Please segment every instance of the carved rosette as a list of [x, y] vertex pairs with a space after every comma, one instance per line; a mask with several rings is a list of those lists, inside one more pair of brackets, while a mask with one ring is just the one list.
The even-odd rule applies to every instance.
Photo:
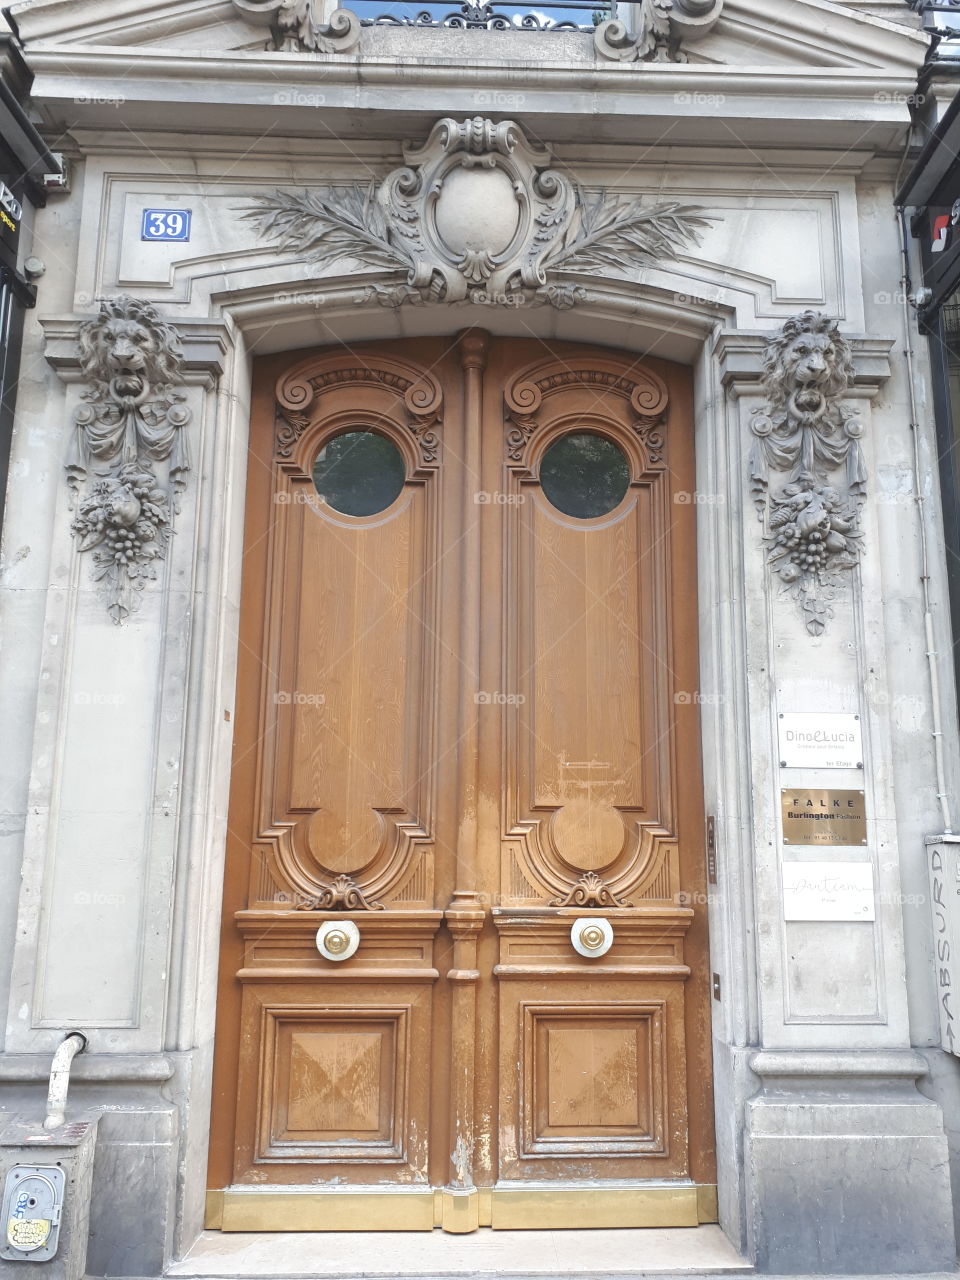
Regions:
[[83, 325], [78, 338], [82, 375], [90, 385], [74, 414], [76, 433], [66, 470], [68, 482], [76, 495], [76, 515], [71, 526], [81, 552], [92, 551], [93, 577], [99, 583], [111, 617], [118, 624], [136, 609], [146, 581], [157, 577], [157, 562], [165, 557], [175, 509], [174, 494], [183, 487], [189, 461], [184, 430], [191, 414], [175, 387], [181, 383], [182, 351], [177, 333], [150, 303], [122, 295], [102, 300], [99, 316]]
[[564, 175], [550, 168], [551, 151], [528, 140], [518, 124], [477, 118], [438, 121], [423, 146], [405, 145], [405, 166], [392, 172], [379, 186], [281, 191], [260, 196], [242, 213], [285, 252], [291, 252], [326, 269], [343, 262], [358, 263], [371, 270], [403, 275], [401, 283], [370, 283], [366, 294], [389, 306], [428, 302], [571, 306], [586, 297], [583, 286], [563, 275], [627, 272], [676, 257], [681, 249], [699, 242], [699, 234], [712, 218], [699, 207], [670, 202], [652, 204], [600, 190], [589, 194]]
[[[852, 354], [834, 319], [810, 309], [786, 321], [778, 335], [767, 343], [763, 360], [767, 406], [754, 412], [750, 427], [755, 438], [750, 461], [751, 484], [760, 517], [765, 520], [767, 562], [787, 593], [800, 604], [808, 633], [820, 636], [833, 613], [833, 603], [847, 591], [851, 573], [861, 554], [860, 512], [866, 495], [866, 471], [859, 443], [864, 428], [853, 410], [840, 401], [853, 382]], [[772, 489], [774, 475], [782, 482]]]

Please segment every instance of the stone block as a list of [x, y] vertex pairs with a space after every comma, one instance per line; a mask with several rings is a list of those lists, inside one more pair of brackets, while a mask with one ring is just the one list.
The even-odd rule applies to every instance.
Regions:
[[177, 1125], [175, 1108], [159, 1106], [155, 1109], [104, 1111], [94, 1173], [94, 1190], [91, 1212], [88, 1271], [91, 1276], [160, 1276], [169, 1260], [172, 1248], [177, 1159]]
[[878, 1088], [852, 1100], [835, 1102], [812, 1096], [760, 1096], [748, 1102], [745, 1138], [745, 1178], [751, 1254], [759, 1271], [777, 1273], [824, 1274], [881, 1274], [947, 1271], [955, 1267], [955, 1245], [947, 1144], [939, 1107], [915, 1094], [916, 1101], [905, 1101]]

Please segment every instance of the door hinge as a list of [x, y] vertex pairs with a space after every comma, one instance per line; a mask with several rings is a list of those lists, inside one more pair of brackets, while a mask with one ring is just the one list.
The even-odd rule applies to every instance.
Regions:
[[721, 979], [719, 973], [713, 973], [712, 977], [713, 981], [713, 998], [719, 1002], [721, 999]]

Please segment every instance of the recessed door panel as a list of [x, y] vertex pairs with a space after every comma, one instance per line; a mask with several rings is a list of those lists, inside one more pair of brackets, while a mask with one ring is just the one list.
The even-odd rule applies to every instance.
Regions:
[[274, 357], [259, 363], [252, 420], [247, 533], [210, 1168], [211, 1224], [228, 1229], [303, 1229], [643, 1225], [697, 1222], [713, 1198], [708, 1006], [696, 701], [696, 623], [692, 508], [673, 499], [693, 489], [688, 373], [667, 364], [584, 347], [495, 340], [475, 329], [458, 337]]

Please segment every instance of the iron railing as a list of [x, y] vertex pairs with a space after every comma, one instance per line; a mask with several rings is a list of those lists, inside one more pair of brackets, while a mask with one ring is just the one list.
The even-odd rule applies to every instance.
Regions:
[[475, 30], [545, 30], [590, 31], [598, 24], [613, 16], [613, 0], [555, 0], [540, 7], [512, 4], [502, 0], [492, 0], [486, 3], [463, 3], [455, 10], [449, 10], [446, 5], [432, 5], [426, 8], [402, 2], [391, 5], [389, 11], [366, 17], [363, 10], [372, 5], [382, 5], [384, 0], [351, 0], [351, 6], [358, 14], [363, 25], [430, 27], [442, 27]]

